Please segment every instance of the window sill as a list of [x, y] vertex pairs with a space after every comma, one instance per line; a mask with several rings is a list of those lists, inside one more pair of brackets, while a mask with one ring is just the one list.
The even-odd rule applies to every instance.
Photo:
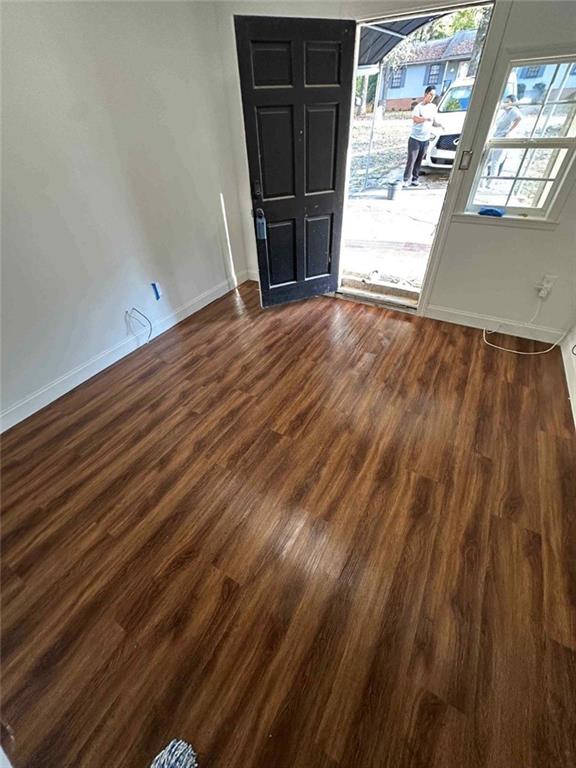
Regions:
[[484, 216], [474, 213], [454, 213], [451, 218], [452, 222], [457, 223], [469, 223], [480, 224], [486, 226], [503, 226], [527, 229], [554, 230], [558, 225], [558, 222], [549, 219], [533, 218], [518, 216], [505, 216], [501, 217], [489, 216]]

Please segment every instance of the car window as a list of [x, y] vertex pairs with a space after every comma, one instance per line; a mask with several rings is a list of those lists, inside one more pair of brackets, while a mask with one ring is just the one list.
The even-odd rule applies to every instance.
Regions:
[[455, 112], [466, 111], [469, 105], [472, 89], [472, 85], [467, 86], [459, 86], [449, 89], [441, 101], [439, 107], [439, 112]]

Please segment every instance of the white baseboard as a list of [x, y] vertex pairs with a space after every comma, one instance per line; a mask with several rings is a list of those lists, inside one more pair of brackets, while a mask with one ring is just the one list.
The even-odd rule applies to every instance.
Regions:
[[576, 343], [576, 326], [562, 344], [562, 353], [569, 396], [575, 425], [576, 427], [576, 356], [572, 354], [572, 348]]
[[[147, 337], [147, 331], [143, 332], [127, 339], [95, 356], [86, 362], [78, 366], [4, 410], [0, 415], [0, 433], [15, 425], [97, 374], [139, 347], [141, 338]], [[179, 322], [234, 289], [235, 285], [231, 280], [226, 280], [197, 296], [162, 319], [154, 323], [152, 338], [156, 337], [172, 327]], [[248, 269], [237, 274], [237, 285], [248, 280]]]
[[245, 269], [235, 273], [236, 281], [238, 286], [247, 281], [251, 279], [249, 276], [249, 270]]
[[560, 339], [565, 330], [516, 322], [506, 319], [462, 311], [436, 305], [429, 305], [424, 312], [425, 317], [481, 329], [496, 330], [502, 333], [532, 340], [552, 343]]

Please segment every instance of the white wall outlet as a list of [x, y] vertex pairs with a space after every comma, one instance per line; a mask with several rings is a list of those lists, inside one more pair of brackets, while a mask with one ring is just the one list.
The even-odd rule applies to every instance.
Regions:
[[545, 274], [540, 281], [536, 286], [536, 290], [538, 294], [539, 298], [543, 299], [547, 298], [551, 291], [558, 277], [557, 275]]

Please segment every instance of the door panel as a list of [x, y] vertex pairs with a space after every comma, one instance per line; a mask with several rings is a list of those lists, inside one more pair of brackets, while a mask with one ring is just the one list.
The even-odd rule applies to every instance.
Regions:
[[264, 306], [298, 299], [336, 290], [344, 197], [346, 157], [352, 90], [355, 22], [311, 19], [294, 19], [236, 16], [235, 23], [246, 138], [255, 224], [262, 300]]
[[334, 184], [337, 156], [337, 138], [338, 104], [329, 104], [325, 105], [310, 105], [306, 107], [306, 193], [323, 192], [330, 192], [334, 190]]
[[255, 41], [251, 45], [253, 83], [255, 87], [293, 86], [292, 73], [292, 58], [291, 45], [290, 41], [262, 42]]
[[269, 246], [268, 251], [270, 279], [271, 286], [297, 281], [295, 220], [268, 223], [268, 240]]
[[330, 274], [330, 263], [332, 232], [332, 215], [326, 215], [317, 217], [310, 217], [305, 220], [306, 230], [306, 278]]
[[263, 199], [294, 196], [294, 182], [293, 109], [291, 105], [274, 107], [257, 107], [258, 125], [258, 149], [261, 165], [260, 169], [262, 182]]
[[341, 44], [337, 42], [307, 42], [305, 45], [306, 67], [306, 85], [341, 85]]

